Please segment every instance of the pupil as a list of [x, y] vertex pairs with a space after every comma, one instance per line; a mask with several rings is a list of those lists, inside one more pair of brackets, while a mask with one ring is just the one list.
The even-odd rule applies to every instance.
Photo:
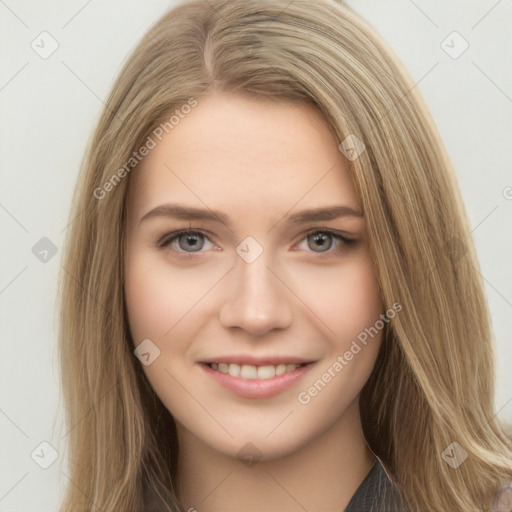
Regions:
[[[180, 248], [184, 250], [191, 249], [193, 249], [193, 253], [194, 252], [201, 249], [201, 244], [199, 244], [199, 236], [195, 234], [191, 234], [189, 235], [182, 235], [179, 240], [180, 244]], [[182, 241], [184, 237], [186, 239], [186, 243], [182, 245]], [[186, 245], [189, 244], [191, 245]]]
[[[323, 248], [327, 250], [331, 247], [332, 241], [330, 238], [330, 235], [323, 233], [319, 233], [311, 235], [310, 235], [317, 244], [319, 241], [319, 245], [317, 245], [317, 248]], [[326, 245], [326, 241], [328, 242]], [[320, 251], [318, 252], [322, 252], [324, 251]]]

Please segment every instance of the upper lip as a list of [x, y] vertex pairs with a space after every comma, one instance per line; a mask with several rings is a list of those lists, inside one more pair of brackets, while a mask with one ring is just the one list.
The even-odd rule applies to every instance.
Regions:
[[244, 365], [264, 366], [267, 365], [290, 364], [304, 364], [313, 362], [315, 361], [292, 356], [277, 356], [259, 357], [248, 355], [228, 355], [224, 356], [220, 356], [198, 362], [207, 364], [216, 363], [222, 363]]

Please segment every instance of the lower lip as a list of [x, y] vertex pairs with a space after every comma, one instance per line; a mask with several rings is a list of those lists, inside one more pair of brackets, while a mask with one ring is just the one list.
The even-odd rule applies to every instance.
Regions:
[[300, 380], [310, 369], [314, 365], [312, 363], [299, 367], [294, 370], [272, 378], [263, 380], [257, 379], [246, 379], [239, 377], [235, 377], [210, 368], [207, 364], [201, 363], [200, 365], [206, 373], [224, 387], [245, 398], [259, 398], [261, 399], [274, 397], [287, 389]]

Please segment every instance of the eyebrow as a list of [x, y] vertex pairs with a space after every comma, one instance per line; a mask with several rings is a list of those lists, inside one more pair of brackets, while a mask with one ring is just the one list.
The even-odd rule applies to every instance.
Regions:
[[[152, 218], [167, 217], [184, 220], [207, 220], [224, 224], [231, 229], [231, 221], [225, 213], [217, 210], [196, 208], [179, 204], [164, 204], [154, 208], [148, 212], [139, 220], [139, 224]], [[352, 208], [348, 206], [335, 205], [333, 206], [309, 209], [283, 217], [290, 224], [302, 224], [314, 221], [324, 221], [333, 220], [342, 217], [351, 217], [362, 218], [363, 214], [361, 210]]]

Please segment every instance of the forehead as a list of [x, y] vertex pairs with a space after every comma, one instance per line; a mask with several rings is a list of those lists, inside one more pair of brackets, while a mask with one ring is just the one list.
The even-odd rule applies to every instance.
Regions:
[[320, 204], [337, 202], [358, 209], [360, 204], [352, 184], [347, 160], [338, 149], [338, 142], [318, 111], [310, 104], [262, 100], [246, 96], [216, 95], [199, 98], [197, 106], [182, 118], [153, 148], [130, 177], [130, 211], [139, 216], [149, 209], [163, 203], [176, 201], [222, 209], [230, 209], [239, 213], [271, 211], [287, 211], [300, 201], [301, 207], [315, 207]]

